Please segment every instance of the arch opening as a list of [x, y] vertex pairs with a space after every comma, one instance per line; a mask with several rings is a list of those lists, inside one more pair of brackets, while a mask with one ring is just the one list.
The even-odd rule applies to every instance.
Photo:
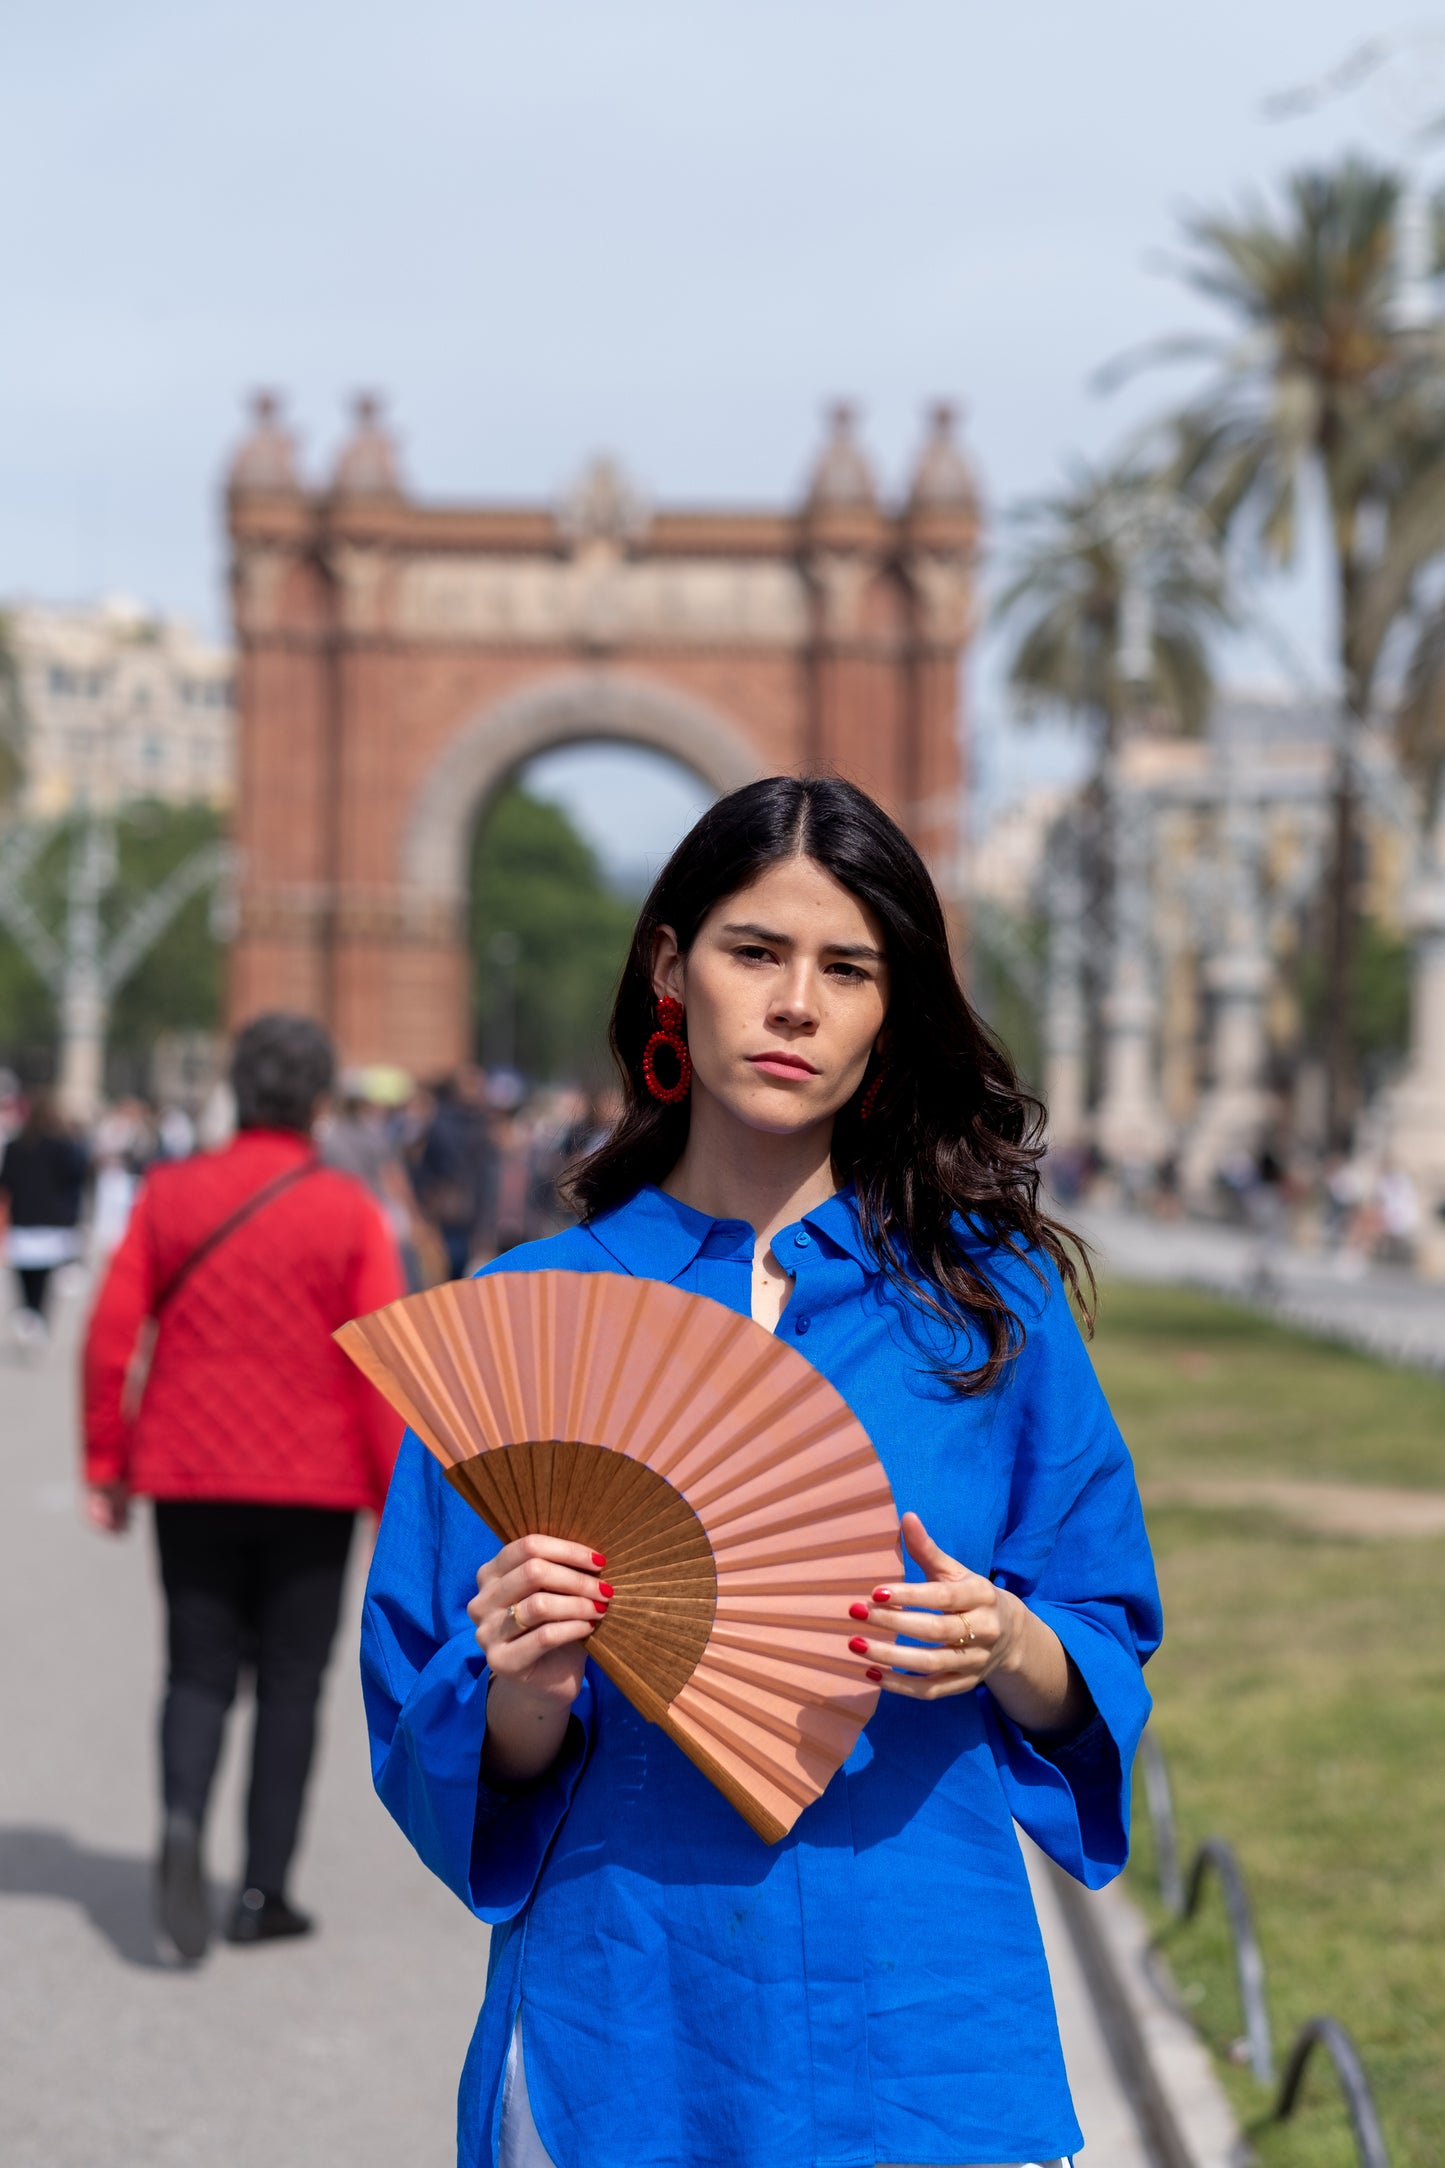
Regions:
[[593, 738], [536, 755], [502, 777], [472, 822], [466, 911], [472, 1051], [503, 1099], [542, 1086], [596, 1096], [612, 1080], [606, 1030], [610, 1006], [642, 897], [669, 852], [717, 793], [710, 783], [672, 757], [616, 739]]

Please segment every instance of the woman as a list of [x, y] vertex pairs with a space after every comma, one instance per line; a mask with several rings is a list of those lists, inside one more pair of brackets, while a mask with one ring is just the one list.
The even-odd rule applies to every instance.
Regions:
[[[338, 1617], [356, 1514], [381, 1505], [396, 1440], [383, 1403], [347, 1364], [330, 1335], [346, 1318], [403, 1292], [395, 1245], [379, 1207], [358, 1181], [320, 1164], [311, 1134], [333, 1080], [333, 1051], [325, 1031], [306, 1016], [259, 1016], [238, 1035], [231, 1067], [239, 1133], [225, 1148], [151, 1169], [97, 1298], [84, 1352], [85, 1452], [89, 1517], [106, 1532], [123, 1532], [133, 1495], [150, 1496], [167, 1614], [168, 1677], [160, 1733], [164, 1825], [155, 1878], [156, 1930], [165, 1950], [189, 1964], [205, 1956], [212, 1929], [203, 1855], [203, 1830], [227, 1720], [243, 1663], [255, 1669], [255, 1698], [243, 1882], [224, 1932], [242, 1947], [302, 1935], [314, 1923], [289, 1901], [289, 1878], [315, 1745], [318, 1700]], [[133, 1392], [137, 1356], [151, 1342], [143, 1394]]]
[[[1039, 1111], [959, 991], [937, 895], [915, 850], [876, 805], [843, 781], [772, 778], [721, 800], [680, 845], [645, 904], [616, 1004], [612, 1036], [627, 1096], [620, 1125], [574, 1177], [582, 1225], [505, 1257], [504, 1269], [611, 1270], [669, 1281], [748, 1313], [795, 1344], [841, 1391], [870, 1434], [904, 1508], [905, 1585], [861, 1590], [838, 1622], [839, 1650], [883, 1687], [878, 1707], [849, 1762], [781, 1844], [771, 1849], [585, 1656], [611, 1591], [599, 1555], [539, 1536], [498, 1548], [412, 1437], [398, 1460], [371, 1575], [362, 1654], [378, 1790], [423, 1857], [493, 1929], [488, 1991], [461, 2085], [459, 2159], [509, 2168], [874, 2168], [874, 2164], [1056, 2163], [1079, 2143], [1014, 1819], [1072, 1873], [1097, 1886], [1125, 1862], [1129, 1764], [1149, 1706], [1139, 1668], [1160, 1635], [1157, 1596], [1131, 1468], [1068, 1310], [1079, 1285], [1063, 1237], [1038, 1207]], [[680, 1006], [686, 1053], [673, 1067], [655, 1032]]]
[[41, 1347], [47, 1336], [51, 1276], [57, 1268], [80, 1257], [79, 1225], [88, 1165], [86, 1151], [65, 1125], [52, 1093], [44, 1089], [35, 1095], [22, 1128], [6, 1145], [0, 1161], [0, 1196], [8, 1212], [7, 1257], [15, 1273], [20, 1298], [12, 1328], [22, 1347]]

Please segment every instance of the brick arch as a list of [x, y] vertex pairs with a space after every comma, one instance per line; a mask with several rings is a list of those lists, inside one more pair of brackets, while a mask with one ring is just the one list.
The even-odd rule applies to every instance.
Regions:
[[346, 1062], [390, 1061], [429, 1077], [466, 1058], [470, 975], [464, 925], [470, 832], [489, 795], [523, 762], [550, 748], [596, 737], [652, 747], [691, 768], [720, 793], [760, 774], [822, 766], [850, 776], [897, 814], [952, 898], [963, 815], [958, 662], [969, 635], [976, 522], [970, 498], [941, 502], [921, 466], [918, 490], [900, 506], [816, 492], [794, 508], [647, 508], [608, 468], [559, 505], [430, 505], [409, 494], [369, 437], [368, 465], [346, 460], [334, 487], [306, 488], [270, 441], [260, 470], [249, 454], [234, 469], [228, 503], [238, 667], [238, 930], [230, 952], [228, 1004], [232, 1024], [269, 1007], [307, 1010], [329, 1022]]
[[466, 895], [471, 834], [486, 805], [512, 773], [542, 753], [580, 742], [612, 741], [651, 749], [689, 768], [720, 795], [767, 772], [756, 749], [733, 721], [692, 694], [624, 672], [563, 672], [511, 693], [480, 711], [461, 727], [420, 784], [409, 810], [401, 846], [401, 870], [408, 892], [420, 908], [458, 906]]

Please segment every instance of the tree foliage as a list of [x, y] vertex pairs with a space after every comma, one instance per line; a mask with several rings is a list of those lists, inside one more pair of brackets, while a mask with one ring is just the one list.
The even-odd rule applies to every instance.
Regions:
[[1287, 180], [1278, 206], [1253, 197], [1234, 213], [1196, 213], [1185, 220], [1184, 280], [1233, 319], [1228, 336], [1168, 341], [1154, 355], [1208, 358], [1216, 365], [1210, 381], [1175, 417], [1177, 474], [1223, 528], [1247, 536], [1279, 564], [1294, 560], [1307, 487], [1316, 476], [1323, 488], [1335, 580], [1341, 689], [1352, 713], [1367, 713], [1387, 640], [1422, 568], [1445, 544], [1445, 358], [1438, 335], [1401, 328], [1396, 307], [1396, 260], [1401, 190], [1397, 174], [1351, 156], [1330, 169], [1303, 171]]
[[1013, 544], [1008, 580], [995, 608], [999, 621], [1016, 627], [1009, 674], [1012, 686], [1034, 704], [1060, 706], [1086, 719], [1095, 735], [1097, 758], [1113, 749], [1133, 692], [1120, 674], [1127, 587], [1141, 584], [1150, 616], [1149, 682], [1139, 689], [1155, 718], [1189, 734], [1203, 726], [1211, 685], [1207, 636], [1229, 617], [1219, 565], [1180, 529], [1162, 528], [1141, 548], [1160, 487], [1157, 476], [1133, 460], [1111, 467], [1097, 468], [1075, 461], [1061, 490], [1021, 505], [1012, 516]]
[[[108, 1038], [109, 1064], [128, 1086], [146, 1083], [155, 1038], [168, 1030], [217, 1030], [220, 1020], [223, 956], [211, 924], [210, 899], [204, 894], [192, 898], [115, 997]], [[116, 877], [102, 908], [105, 934], [114, 935], [142, 899], [195, 850], [218, 839], [224, 829], [220, 814], [207, 807], [143, 802], [126, 808], [116, 823]], [[0, 1054], [30, 1075], [48, 1074], [54, 1069], [58, 1028], [55, 999], [0, 921]], [[43, 922], [60, 938], [65, 924], [67, 868], [76, 831], [74, 821], [58, 821], [24, 883], [25, 894]]]
[[[482, 1060], [495, 1063], [504, 1051], [508, 977], [515, 975], [514, 1059], [529, 1080], [601, 1083], [608, 1073], [607, 1018], [636, 917], [636, 906], [609, 889], [593, 851], [561, 810], [513, 783], [499, 795], [478, 827], [473, 844], [470, 924], [477, 1051]], [[515, 967], [496, 960], [496, 936], [511, 934], [518, 945]]]

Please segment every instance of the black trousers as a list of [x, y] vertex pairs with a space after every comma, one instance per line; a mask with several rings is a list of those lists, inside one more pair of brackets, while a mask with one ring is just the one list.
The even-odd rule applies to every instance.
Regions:
[[46, 1317], [48, 1306], [48, 1295], [53, 1267], [28, 1268], [16, 1267], [15, 1271], [23, 1307], [42, 1317]]
[[246, 1886], [284, 1894], [314, 1751], [318, 1695], [335, 1633], [355, 1516], [350, 1512], [282, 1505], [157, 1501], [155, 1525], [168, 1617], [169, 1676], [161, 1720], [162, 1791], [167, 1812], [204, 1821], [230, 1707], [243, 1663], [254, 1669], [256, 1701], [248, 1801]]

